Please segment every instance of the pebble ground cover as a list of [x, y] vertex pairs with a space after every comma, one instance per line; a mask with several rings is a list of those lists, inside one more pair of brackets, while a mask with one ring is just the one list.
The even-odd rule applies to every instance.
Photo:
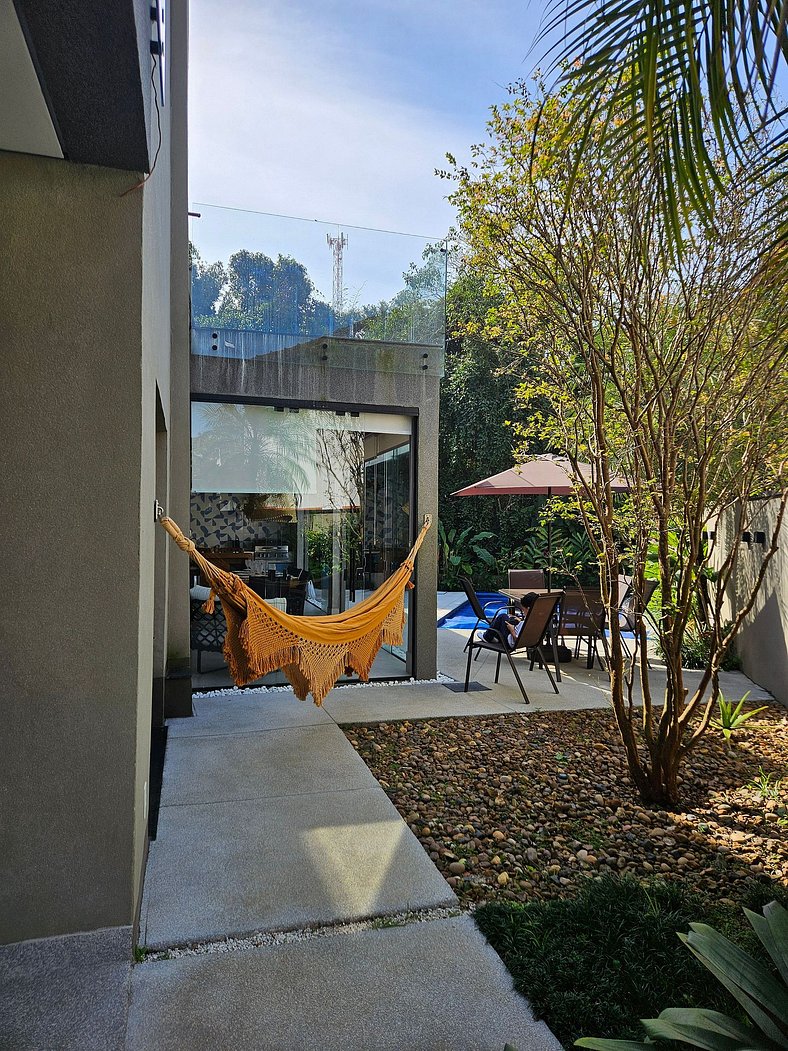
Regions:
[[736, 735], [730, 751], [719, 732], [711, 730], [683, 767], [681, 807], [669, 810], [643, 806], [628, 778], [624, 754], [610, 711], [563, 712], [401, 722], [349, 727], [344, 731], [465, 906], [494, 901], [530, 901], [572, 896], [589, 876], [618, 873], [643, 880], [658, 877], [679, 881], [723, 905], [739, 904], [752, 882], [788, 886], [788, 711], [774, 704], [752, 719]]

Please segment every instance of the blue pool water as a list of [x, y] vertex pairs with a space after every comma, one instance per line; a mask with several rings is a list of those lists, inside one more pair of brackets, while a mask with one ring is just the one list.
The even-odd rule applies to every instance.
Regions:
[[[439, 619], [436, 625], [440, 628], [472, 630], [476, 625], [477, 619], [473, 612], [469, 601], [466, 601]], [[506, 599], [497, 592], [491, 593], [478, 592], [478, 596], [483, 607], [488, 602], [499, 602], [501, 609], [505, 609], [507, 605]], [[622, 632], [623, 637], [627, 639], [634, 639], [633, 632]], [[492, 614], [496, 611], [492, 606], [488, 613]]]
[[[437, 623], [438, 627], [450, 629], [473, 629], [477, 623], [477, 619], [471, 607], [470, 602], [466, 601], [439, 619]], [[500, 609], [507, 609], [507, 600], [497, 592], [491, 593], [478, 592], [478, 596], [482, 606], [489, 602], [495, 601], [500, 604]], [[493, 613], [495, 608], [491, 607], [488, 613]]]

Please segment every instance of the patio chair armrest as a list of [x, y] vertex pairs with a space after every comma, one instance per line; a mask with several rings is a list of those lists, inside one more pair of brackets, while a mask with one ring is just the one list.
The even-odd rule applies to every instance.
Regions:
[[486, 613], [489, 606], [496, 606], [495, 614], [504, 611], [508, 609], [508, 602], [504, 601], [503, 603], [499, 600], [491, 600], [483, 605], [483, 611], [488, 620], [490, 616]]

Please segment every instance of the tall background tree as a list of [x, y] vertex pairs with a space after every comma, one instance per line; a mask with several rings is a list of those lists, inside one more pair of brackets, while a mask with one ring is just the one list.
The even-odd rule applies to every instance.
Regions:
[[191, 244], [192, 294], [192, 314], [195, 325], [207, 327], [219, 326], [239, 330], [253, 330], [290, 335], [326, 331], [332, 308], [319, 297], [305, 266], [294, 258], [280, 254], [275, 260], [261, 252], [253, 252], [243, 249], [233, 253], [226, 264], [204, 262], [196, 248]]
[[[461, 264], [455, 271], [448, 289], [446, 315], [447, 337], [445, 371], [440, 394], [439, 457], [439, 509], [441, 532], [440, 587], [456, 590], [461, 569], [467, 564], [476, 587], [496, 589], [505, 583], [508, 568], [541, 566], [546, 547], [541, 519], [546, 501], [518, 496], [452, 498], [452, 493], [477, 480], [513, 467], [518, 426], [526, 420], [525, 412], [516, 395], [529, 359], [527, 349], [515, 342], [503, 327], [489, 321], [500, 306], [500, 293], [487, 291], [482, 277], [473, 267]], [[570, 546], [581, 543], [582, 530], [570, 523], [565, 530]], [[547, 451], [546, 444], [535, 439], [533, 452]], [[580, 569], [586, 580], [591, 556]], [[492, 555], [492, 560], [479, 555], [477, 547]], [[453, 567], [451, 556], [461, 559]]]
[[[603, 124], [589, 136], [566, 91], [546, 96], [525, 93], [492, 114], [489, 144], [476, 148], [472, 168], [457, 170], [458, 188], [454, 196], [470, 251], [470, 261], [498, 296], [486, 323], [516, 339], [526, 352], [519, 395], [527, 411], [522, 433], [528, 449], [537, 436], [568, 457], [592, 465], [589, 481], [577, 471], [578, 512], [596, 546], [610, 629], [610, 688], [613, 708], [633, 779], [645, 801], [674, 805], [682, 760], [704, 735], [718, 706], [721, 664], [752, 604], [776, 545], [788, 493], [785, 458], [788, 336], [784, 271], [780, 254], [763, 257], [751, 234], [769, 203], [767, 186], [755, 196], [734, 176], [707, 203], [713, 223], [686, 229], [681, 253], [670, 254], [666, 226], [655, 203], [661, 192], [660, 170], [649, 163], [633, 172], [626, 163], [611, 166]], [[655, 679], [646, 660], [627, 662], [617, 616], [619, 568], [629, 567], [636, 590], [643, 594], [650, 559], [658, 572], [661, 611], [654, 627], [665, 664], [664, 682]], [[768, 539], [759, 573], [729, 620], [725, 612], [726, 591], [741, 556], [740, 532], [747, 529], [752, 498], [780, 494], [776, 527]], [[709, 621], [710, 649], [698, 682], [685, 678], [681, 651], [685, 631], [702, 602]], [[739, 519], [731, 546], [721, 551], [712, 538], [717, 520], [730, 512]], [[611, 477], [623, 474], [632, 490], [623, 507], [612, 491]], [[636, 638], [643, 653], [647, 644], [645, 621], [639, 621]]]

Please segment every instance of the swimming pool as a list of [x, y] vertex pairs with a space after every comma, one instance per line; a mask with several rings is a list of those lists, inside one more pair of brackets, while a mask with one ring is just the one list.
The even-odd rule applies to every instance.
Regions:
[[[437, 628], [473, 630], [477, 623], [477, 619], [471, 607], [470, 602], [467, 600], [446, 614], [437, 621]], [[479, 591], [478, 596], [482, 606], [493, 601], [500, 603], [500, 609], [507, 609], [507, 599], [498, 592], [488, 593]], [[634, 633], [623, 630], [622, 636], [627, 639], [634, 639]], [[491, 606], [490, 615], [496, 610]], [[609, 637], [609, 629], [604, 633]]]
[[[470, 602], [466, 601], [439, 619], [437, 623], [438, 628], [457, 629], [473, 629], [478, 621], [472, 609]], [[482, 605], [494, 601], [499, 603], [501, 609], [507, 609], [507, 599], [498, 592], [490, 593], [479, 592], [478, 597]], [[491, 607], [488, 612], [492, 614], [496, 611]]]

